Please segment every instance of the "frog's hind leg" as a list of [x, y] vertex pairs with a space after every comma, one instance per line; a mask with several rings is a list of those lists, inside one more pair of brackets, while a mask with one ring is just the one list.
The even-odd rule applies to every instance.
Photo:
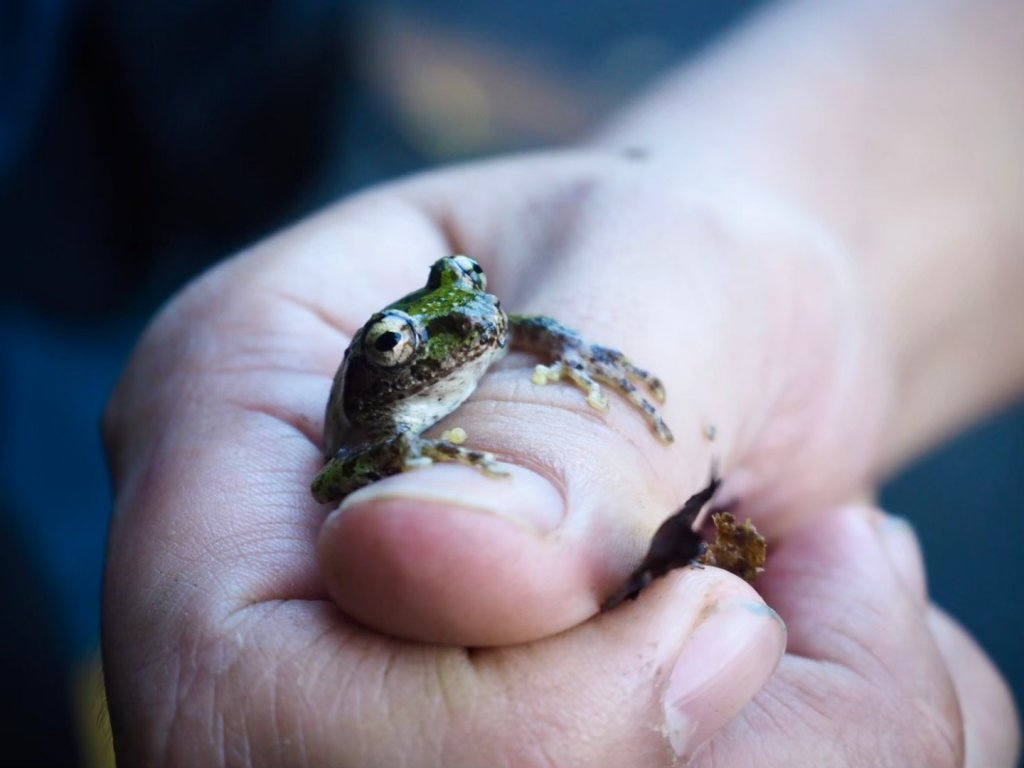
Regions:
[[589, 405], [601, 411], [608, 410], [608, 401], [601, 387], [601, 382], [617, 391], [642, 413], [658, 437], [666, 443], [673, 442], [673, 435], [656, 408], [640, 391], [634, 381], [645, 386], [657, 402], [664, 402], [665, 390], [660, 379], [634, 364], [622, 353], [612, 348], [587, 344], [579, 334], [550, 318], [539, 316], [512, 316], [510, 320], [513, 331], [512, 345], [555, 361], [549, 365], [538, 364], [534, 370], [533, 381], [537, 384], [554, 383], [563, 379], [569, 380], [584, 392]]
[[318, 503], [339, 502], [351, 493], [386, 477], [402, 471], [401, 463], [397, 459], [391, 440], [378, 446], [372, 446], [360, 451], [339, 451], [338, 455], [328, 461], [313, 480], [311, 487], [312, 494]]
[[[311, 490], [315, 499], [321, 503], [340, 501], [352, 492], [385, 478], [437, 462], [456, 462], [476, 467], [489, 476], [498, 477], [508, 475], [491, 453], [464, 448], [452, 440], [423, 438], [408, 432], [403, 432], [387, 440], [354, 449], [342, 450], [323, 467], [313, 481]], [[466, 438], [463, 431], [458, 442]]]

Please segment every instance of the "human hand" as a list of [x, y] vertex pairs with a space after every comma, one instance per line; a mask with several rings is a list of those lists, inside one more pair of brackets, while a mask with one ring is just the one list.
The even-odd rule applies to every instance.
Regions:
[[[677, 191], [653, 170], [612, 156], [543, 156], [432, 175], [363, 195], [268, 241], [203, 277], [164, 311], [144, 338], [111, 403], [106, 424], [119, 501], [112, 529], [106, 596], [105, 657], [117, 746], [128, 763], [138, 762], [398, 765], [669, 764], [671, 746], [684, 753], [715, 732], [757, 692], [782, 652], [784, 633], [750, 586], [714, 569], [674, 574], [626, 608], [596, 617], [597, 605], [623, 580], [659, 521], [701, 484], [716, 459], [734, 494], [769, 536], [788, 542], [828, 524], [813, 513], [866, 485], [886, 399], [886, 365], [866, 348], [867, 329], [852, 270], [825, 234], [782, 210], [712, 190]], [[678, 439], [666, 449], [621, 401], [606, 416], [592, 413], [571, 387], [532, 387], [522, 358], [511, 357], [453, 417], [478, 445], [520, 467], [509, 480], [492, 480], [462, 467], [432, 467], [372, 485], [324, 521], [307, 488], [320, 462], [320, 421], [330, 379], [350, 335], [375, 310], [419, 283], [435, 257], [460, 250], [481, 260], [506, 307], [555, 315], [594, 341], [621, 348], [664, 378], [669, 398], [664, 412]], [[791, 621], [806, 614], [808, 630], [790, 633], [792, 642], [834, 633], [800, 600], [800, 561], [819, 562], [800, 548], [779, 591], [794, 595]], [[933, 655], [909, 680], [937, 680], [937, 730], [955, 735], [941, 660]], [[844, 681], [835, 655], [818, 665], [797, 663], [821, 691]], [[888, 678], [890, 699], [918, 693], [904, 678]], [[474, 650], [413, 644], [398, 637], [495, 648]], [[809, 688], [796, 686], [779, 705], [805, 700]], [[671, 672], [673, 664], [704, 670], [702, 679]], [[700, 691], [689, 698], [672, 686], [672, 679]], [[739, 719], [722, 734], [731, 740], [746, 723]], [[811, 570], [806, 593], [824, 576]]]

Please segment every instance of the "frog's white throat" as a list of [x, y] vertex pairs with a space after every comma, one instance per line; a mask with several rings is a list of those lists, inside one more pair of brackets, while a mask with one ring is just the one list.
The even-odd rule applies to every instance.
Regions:
[[459, 407], [475, 390], [481, 377], [491, 365], [503, 356], [505, 350], [500, 347], [490, 352], [458, 366], [448, 375], [418, 392], [402, 399], [397, 406], [399, 420], [410, 427], [414, 433], [419, 434], [432, 426]]

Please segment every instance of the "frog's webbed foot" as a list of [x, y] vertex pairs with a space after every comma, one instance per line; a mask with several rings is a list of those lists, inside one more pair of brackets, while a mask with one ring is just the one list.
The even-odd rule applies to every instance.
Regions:
[[623, 353], [611, 348], [586, 343], [579, 334], [547, 316], [510, 316], [513, 333], [511, 345], [553, 359], [551, 365], [537, 364], [532, 381], [537, 384], [554, 383], [563, 379], [569, 380], [586, 394], [587, 403], [596, 409], [604, 411], [608, 409], [608, 401], [601, 387], [602, 383], [618, 392], [643, 414], [658, 437], [666, 443], [673, 441], [673, 435], [655, 406], [643, 395], [635, 382], [645, 386], [657, 402], [664, 402], [665, 392], [660, 379], [632, 363]]
[[465, 433], [458, 428], [445, 433], [449, 439], [428, 439], [406, 432], [396, 435], [390, 439], [356, 448], [343, 449], [323, 467], [314, 480], [311, 488], [314, 498], [321, 503], [340, 501], [353, 492], [384, 478], [437, 462], [456, 462], [477, 467], [486, 474], [495, 477], [507, 475], [491, 453], [467, 449], [458, 444], [465, 440]]

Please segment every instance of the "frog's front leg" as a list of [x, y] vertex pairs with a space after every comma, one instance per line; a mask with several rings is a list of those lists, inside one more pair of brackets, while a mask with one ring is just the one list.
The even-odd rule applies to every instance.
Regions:
[[503, 476], [508, 474], [497, 462], [492, 453], [464, 448], [458, 444], [464, 437], [462, 430], [452, 430], [445, 435], [451, 435], [453, 439], [428, 439], [408, 431], [402, 432], [389, 439], [352, 449], [343, 449], [322, 468], [312, 482], [312, 494], [319, 503], [336, 502], [355, 491], [387, 477], [437, 462], [457, 462], [476, 467], [490, 476]]
[[563, 379], [569, 380], [585, 392], [588, 405], [603, 411], [608, 409], [608, 403], [599, 383], [604, 383], [617, 391], [642, 412], [656, 435], [666, 443], [673, 442], [673, 435], [654, 405], [642, 395], [634, 380], [646, 386], [658, 403], [665, 400], [664, 387], [659, 379], [635, 365], [622, 353], [614, 349], [586, 343], [579, 334], [551, 318], [542, 316], [513, 315], [509, 317], [511, 333], [511, 345], [549, 359], [551, 364], [537, 364], [532, 381], [537, 384], [553, 383]]

